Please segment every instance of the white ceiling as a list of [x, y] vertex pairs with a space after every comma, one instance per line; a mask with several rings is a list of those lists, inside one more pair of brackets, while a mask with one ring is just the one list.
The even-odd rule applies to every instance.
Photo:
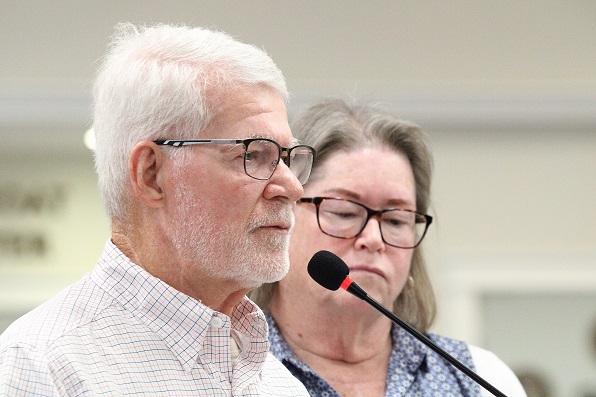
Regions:
[[596, 2], [584, 1], [551, 2], [537, 1], [514, 2], [440, 1], [365, 1], [285, 2], [274, 0], [247, 2], [188, 0], [181, 1], [131, 0], [120, 2], [65, 0], [51, 2], [40, 0], [16, 2], [0, 0], [0, 134], [4, 150], [47, 149], [70, 152], [84, 150], [78, 139], [89, 124], [89, 87], [100, 57], [115, 24], [120, 21], [151, 24], [156, 22], [185, 23], [222, 29], [242, 40], [265, 48], [284, 72], [293, 95], [291, 112], [302, 107], [311, 100], [326, 95], [339, 95], [390, 102], [396, 112], [425, 126], [455, 128], [468, 126], [518, 123], [550, 125], [554, 128], [569, 126], [594, 132], [596, 121]]

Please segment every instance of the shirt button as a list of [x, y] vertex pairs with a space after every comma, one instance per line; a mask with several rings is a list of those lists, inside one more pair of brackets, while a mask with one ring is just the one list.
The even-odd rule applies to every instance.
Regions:
[[216, 328], [221, 328], [224, 324], [223, 320], [217, 317], [213, 317], [211, 323], [212, 326]]

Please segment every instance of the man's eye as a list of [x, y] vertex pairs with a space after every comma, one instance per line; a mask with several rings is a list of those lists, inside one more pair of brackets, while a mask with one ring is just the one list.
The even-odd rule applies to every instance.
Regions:
[[265, 158], [265, 154], [261, 151], [249, 151], [251, 152], [246, 152], [245, 157], [246, 161], [256, 162], [261, 163], [263, 162]]

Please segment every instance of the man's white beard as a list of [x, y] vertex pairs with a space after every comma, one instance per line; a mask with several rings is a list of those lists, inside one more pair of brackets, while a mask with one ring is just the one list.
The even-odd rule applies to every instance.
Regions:
[[188, 189], [177, 188], [176, 194], [179, 210], [172, 222], [171, 240], [178, 252], [179, 258], [192, 264], [209, 277], [238, 281], [245, 288], [256, 288], [262, 284], [278, 281], [286, 275], [289, 269], [289, 234], [264, 233], [257, 227], [281, 222], [294, 224], [294, 215], [290, 204], [277, 205], [258, 218], [252, 220], [245, 230], [234, 229], [232, 225], [224, 225], [216, 231], [215, 223], [216, 219], [212, 214], [206, 214], [199, 204], [199, 200], [195, 199]]

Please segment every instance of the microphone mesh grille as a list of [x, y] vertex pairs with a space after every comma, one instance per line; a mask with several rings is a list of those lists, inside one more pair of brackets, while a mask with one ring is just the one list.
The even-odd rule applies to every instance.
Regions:
[[337, 290], [348, 275], [350, 270], [343, 260], [336, 255], [328, 251], [323, 250], [316, 253], [309, 262], [307, 270], [310, 276], [318, 283], [322, 286], [330, 290]]

